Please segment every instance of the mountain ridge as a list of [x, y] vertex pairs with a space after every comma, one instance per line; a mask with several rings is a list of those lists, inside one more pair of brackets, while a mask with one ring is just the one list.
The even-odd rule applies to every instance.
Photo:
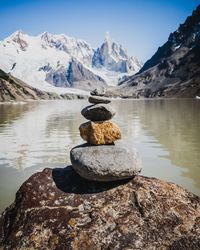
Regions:
[[179, 27], [176, 31], [170, 34], [168, 40], [163, 46], [159, 47], [157, 51], [144, 65], [137, 74], [126, 78], [121, 81], [118, 88], [114, 91], [116, 95], [132, 97], [136, 98], [143, 97], [194, 97], [200, 95], [200, 4], [193, 12], [191, 16], [187, 17], [186, 21], [182, 24]]
[[[1, 55], [0, 62], [0, 68], [9, 73], [27, 82], [32, 86], [47, 92], [49, 85], [67, 87], [78, 88], [89, 91], [97, 87], [101, 87], [107, 84], [115, 83], [117, 85], [118, 78], [125, 74], [135, 73], [142, 66], [136, 59], [130, 58], [122, 47], [113, 41], [111, 43], [112, 51], [107, 51], [108, 53], [104, 54], [109, 62], [109, 65], [105, 63], [97, 66], [94, 62], [93, 58], [97, 50], [93, 49], [88, 43], [83, 40], [67, 36], [63, 34], [55, 35], [45, 32], [36, 36], [31, 36], [21, 31], [16, 31], [4, 40], [0, 42], [0, 51]], [[72, 71], [70, 76], [66, 75], [69, 73], [71, 66], [76, 66], [76, 70]], [[122, 68], [123, 64], [129, 66]], [[114, 58], [112, 53], [116, 53]], [[74, 79], [73, 81], [69, 81], [69, 79]], [[120, 50], [121, 56], [118, 54]], [[98, 57], [102, 57], [100, 53]], [[121, 59], [122, 53], [124, 57]], [[111, 62], [110, 58], [114, 59]]]
[[185, 43], [187, 42], [189, 48], [190, 47], [194, 44], [195, 37], [190, 37], [200, 30], [199, 19], [200, 9], [200, 5], [198, 5], [196, 10], [193, 11], [191, 16], [188, 16], [183, 24], [180, 24], [179, 28], [174, 32], [170, 33], [169, 37], [167, 42], [162, 45], [164, 46], [159, 47], [155, 54], [148, 60], [145, 62], [143, 66], [138, 73], [138, 74], [143, 72], [151, 67], [152, 67], [161, 62], [162, 59], [171, 55], [179, 48]]

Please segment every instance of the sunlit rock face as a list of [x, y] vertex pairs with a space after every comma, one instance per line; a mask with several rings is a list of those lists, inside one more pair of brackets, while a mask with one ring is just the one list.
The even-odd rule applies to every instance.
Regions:
[[51, 69], [46, 73], [46, 77], [45, 80], [49, 83], [57, 87], [69, 87], [78, 88], [89, 91], [94, 89], [98, 87], [101, 88], [107, 86], [106, 82], [99, 76], [95, 74], [91, 71], [89, 70], [85, 67], [81, 63], [74, 59], [73, 60], [69, 62], [69, 65], [67, 69], [63, 66], [58, 67], [55, 71], [55, 69]]
[[184, 189], [174, 184], [152, 178], [140, 176], [136, 176], [133, 180], [112, 182], [105, 183], [93, 182], [83, 179], [70, 167], [60, 169], [46, 169], [31, 176], [20, 188], [17, 193], [15, 202], [4, 212], [0, 219], [0, 233], [1, 245], [8, 249], [104, 249], [195, 249], [199, 249], [200, 245], [200, 198], [188, 192]]
[[96, 50], [93, 56], [92, 61], [94, 67], [100, 68], [105, 67], [109, 70], [123, 73], [130, 72], [135, 73], [142, 67], [142, 63], [137, 60], [136, 58], [130, 57], [128, 56], [127, 51], [123, 47], [112, 40], [108, 32], [107, 32], [105, 40], [101, 47]]

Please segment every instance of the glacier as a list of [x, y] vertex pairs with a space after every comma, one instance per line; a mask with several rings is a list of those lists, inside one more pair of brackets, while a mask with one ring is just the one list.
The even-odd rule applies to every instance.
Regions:
[[95, 49], [89, 44], [83, 40], [70, 37], [64, 34], [53, 34], [45, 32], [36, 36], [31, 36], [20, 30], [15, 32], [0, 42], [0, 68], [6, 72], [22, 80], [31, 86], [41, 90], [54, 92], [59, 94], [64, 93], [73, 93], [84, 94], [95, 88], [103, 88], [110, 85], [115, 86], [118, 84], [118, 80], [125, 76], [134, 74], [138, 72], [142, 66], [142, 64], [138, 59], [128, 56], [126, 49], [119, 45], [107, 34], [105, 40], [101, 46]]

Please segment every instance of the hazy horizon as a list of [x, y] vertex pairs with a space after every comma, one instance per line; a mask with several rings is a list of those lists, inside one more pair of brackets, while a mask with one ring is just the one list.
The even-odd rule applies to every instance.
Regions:
[[46, 31], [53, 34], [59, 34], [63, 33], [69, 36], [85, 40], [95, 48], [101, 45], [104, 40], [106, 31], [108, 31], [113, 40], [122, 45], [128, 50], [128, 55], [136, 57], [144, 62], [154, 54], [158, 47], [163, 45], [166, 41], [170, 33], [174, 31], [179, 27], [198, 5], [200, 1], [183, 0], [167, 1], [162, 1], [154, 0], [150, 1], [128, 0], [93, 1], [91, 0], [82, 1], [78, 0], [70, 1], [62, 1], [32, 0], [28, 1], [20, 0], [2, 0], [0, 3], [0, 22], [4, 24], [0, 28], [0, 40], [2, 40], [17, 30], [21, 30], [30, 35], [37, 35]]

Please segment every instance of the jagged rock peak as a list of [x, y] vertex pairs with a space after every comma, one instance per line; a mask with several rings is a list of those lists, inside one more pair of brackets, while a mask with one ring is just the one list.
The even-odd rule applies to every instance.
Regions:
[[20, 50], [25, 51], [26, 51], [26, 50], [28, 46], [28, 42], [26, 41], [26, 37], [28, 36], [25, 32], [21, 30], [17, 30], [17, 31], [13, 33], [3, 41], [7, 41], [9, 44], [10, 42], [16, 44]]
[[92, 62], [94, 67], [100, 68], [105, 67], [109, 69], [110, 70], [119, 72], [124, 73], [131, 71], [133, 71], [133, 73], [137, 72], [141, 67], [141, 66], [138, 60], [132, 57], [128, 57], [127, 50], [123, 48], [123, 46], [122, 45], [118, 45], [110, 36], [109, 32], [106, 32], [105, 39], [104, 43], [100, 46], [102, 47], [97, 48], [93, 56]]
[[105, 42], [110, 43], [108, 42], [112, 42], [112, 41], [109, 31], [107, 31], [105, 35]]
[[27, 35], [26, 34], [23, 30], [20, 29], [14, 32], [7, 38], [6, 39], [10, 38], [19, 37], [23, 35]]
[[[26, 82], [30, 82], [31, 86], [36, 86], [42, 89], [46, 83], [60, 87], [75, 87], [79, 88], [92, 90], [105, 82], [111, 85], [116, 85], [121, 74], [129, 72], [134, 73], [139, 70], [140, 67], [136, 60], [128, 57], [126, 50], [111, 39], [108, 33], [106, 39], [97, 51], [89, 44], [83, 40], [68, 36], [64, 34], [52, 34], [46, 31], [36, 36], [29, 35], [20, 30], [18, 30], [9, 37], [0, 42], [0, 52], [1, 56], [0, 61], [0, 66], [6, 73], [10, 72], [14, 76]], [[69, 79], [68, 74], [70, 68], [70, 79], [78, 80], [75, 85], [66, 79]], [[78, 63], [73, 62], [74, 57]], [[82, 83], [78, 85], [78, 81], [81, 81]]]

